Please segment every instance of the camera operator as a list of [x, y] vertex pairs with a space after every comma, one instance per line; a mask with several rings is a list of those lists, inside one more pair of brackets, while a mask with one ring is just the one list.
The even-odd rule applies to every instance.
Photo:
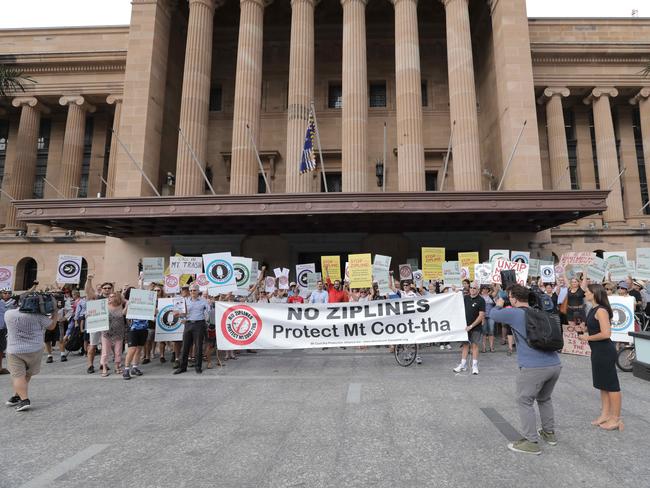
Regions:
[[9, 371], [2, 366], [4, 356], [7, 342], [7, 332], [4, 319], [6, 311], [16, 308], [16, 301], [12, 298], [11, 289], [9, 288], [0, 289], [0, 374], [9, 374]]
[[14, 394], [5, 404], [16, 407], [16, 411], [24, 411], [29, 409], [31, 405], [28, 395], [28, 384], [32, 376], [39, 374], [42, 359], [44, 344], [44, 330], [52, 330], [56, 327], [61, 315], [56, 298], [50, 294], [28, 293], [21, 296], [18, 309], [9, 310], [5, 314], [5, 321], [8, 333], [7, 358], [8, 367], [11, 374]]

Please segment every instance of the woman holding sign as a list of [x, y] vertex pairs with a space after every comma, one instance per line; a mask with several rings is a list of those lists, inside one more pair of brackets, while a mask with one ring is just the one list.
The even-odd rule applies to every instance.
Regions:
[[101, 373], [101, 377], [107, 377], [109, 374], [107, 365], [108, 361], [109, 351], [113, 351], [116, 373], [121, 374], [122, 372], [121, 368], [123, 344], [126, 328], [124, 301], [121, 294], [113, 292], [108, 296], [109, 330], [101, 332], [101, 357], [100, 361]]
[[616, 349], [610, 338], [611, 334], [611, 321], [613, 314], [604, 286], [598, 284], [589, 284], [585, 293], [586, 298], [593, 306], [588, 315], [586, 321], [587, 333], [579, 335], [579, 339], [588, 343], [591, 349], [591, 355], [593, 386], [600, 391], [601, 399], [601, 415], [590, 423], [605, 430], [624, 430], [624, 425], [621, 419], [621, 407], [622, 399], [615, 365], [616, 357]]

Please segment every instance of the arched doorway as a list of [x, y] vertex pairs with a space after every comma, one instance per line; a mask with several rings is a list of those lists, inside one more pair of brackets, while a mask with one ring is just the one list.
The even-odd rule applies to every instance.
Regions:
[[25, 257], [19, 261], [16, 267], [16, 281], [15, 290], [27, 290], [32, 286], [37, 279], [38, 266], [36, 261], [30, 257]]

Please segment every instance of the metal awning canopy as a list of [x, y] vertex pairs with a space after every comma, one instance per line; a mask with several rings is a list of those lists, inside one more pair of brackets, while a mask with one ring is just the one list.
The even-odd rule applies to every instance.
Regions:
[[67, 229], [123, 238], [149, 236], [207, 234], [259, 234], [371, 232], [375, 233], [451, 231], [537, 232], [606, 210], [607, 190], [591, 191], [547, 191], [346, 193], [227, 195], [208, 196], [33, 200], [14, 201], [18, 219], [26, 223], [49, 225]]

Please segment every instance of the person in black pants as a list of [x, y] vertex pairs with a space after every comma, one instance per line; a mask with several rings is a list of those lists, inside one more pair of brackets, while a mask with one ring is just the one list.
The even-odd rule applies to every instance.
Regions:
[[174, 371], [174, 375], [186, 372], [187, 368], [190, 349], [194, 344], [195, 348], [196, 363], [195, 368], [197, 374], [202, 373], [203, 342], [207, 327], [205, 318], [209, 315], [210, 306], [207, 300], [199, 296], [199, 286], [194, 284], [190, 288], [190, 297], [185, 299], [185, 313], [174, 312], [177, 314], [186, 317], [182, 348], [180, 367]]
[[605, 288], [599, 284], [589, 284], [585, 291], [585, 297], [593, 306], [587, 317], [586, 324], [587, 332], [578, 336], [581, 340], [587, 341], [591, 349], [591, 355], [593, 386], [601, 392], [601, 415], [590, 423], [605, 430], [623, 430], [624, 425], [621, 419], [621, 409], [622, 397], [615, 364], [616, 358], [616, 351], [614, 343], [610, 340], [611, 332], [611, 326], [610, 322], [613, 314]]

